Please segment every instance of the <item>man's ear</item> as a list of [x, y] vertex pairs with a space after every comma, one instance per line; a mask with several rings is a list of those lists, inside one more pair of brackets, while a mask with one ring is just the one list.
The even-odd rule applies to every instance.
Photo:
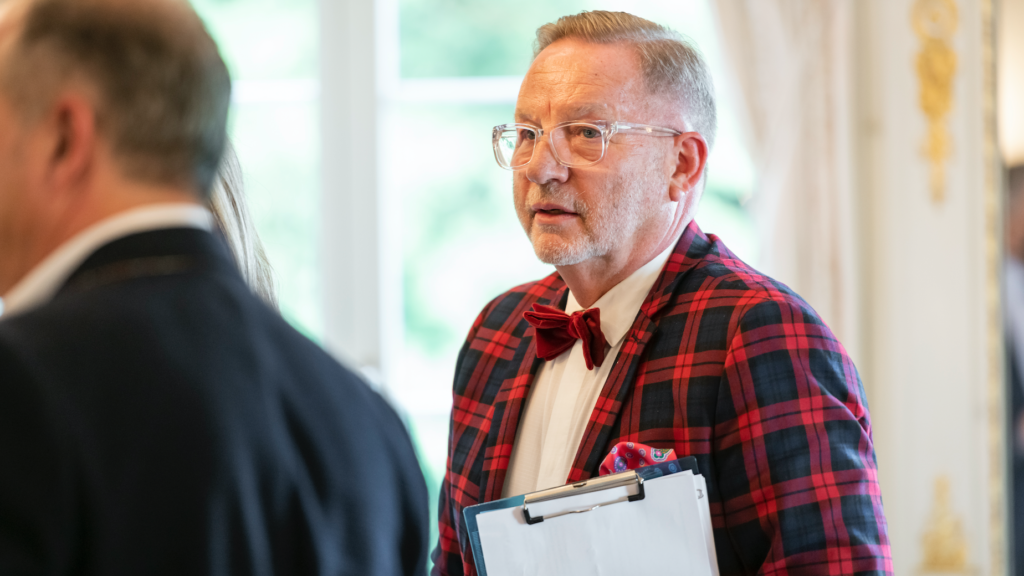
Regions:
[[703, 137], [697, 132], [686, 132], [674, 138], [675, 167], [671, 177], [669, 189], [670, 199], [674, 202], [679, 202], [690, 192], [698, 186], [703, 176], [709, 152], [707, 144]]
[[46, 156], [45, 177], [51, 188], [61, 190], [74, 189], [84, 181], [93, 167], [97, 146], [97, 130], [95, 109], [91, 102], [83, 96], [72, 94], [67, 94], [59, 97], [50, 108], [49, 116], [46, 121], [47, 135], [44, 152]]

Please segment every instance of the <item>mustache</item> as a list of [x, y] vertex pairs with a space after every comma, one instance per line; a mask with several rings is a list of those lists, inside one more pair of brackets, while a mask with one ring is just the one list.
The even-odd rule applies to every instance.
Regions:
[[552, 184], [539, 184], [533, 185], [526, 196], [525, 200], [524, 207], [528, 208], [534, 204], [539, 203], [549, 203], [558, 204], [564, 206], [580, 216], [585, 218], [589, 211], [589, 206], [569, 190], [561, 184], [556, 183]]

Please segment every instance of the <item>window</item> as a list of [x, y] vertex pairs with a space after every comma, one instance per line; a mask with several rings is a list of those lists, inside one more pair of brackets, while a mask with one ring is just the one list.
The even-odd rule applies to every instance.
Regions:
[[[325, 292], [323, 261], [341, 267], [346, 260], [321, 259], [321, 236], [322, 208], [325, 198], [321, 179], [322, 133], [327, 134], [325, 110], [348, 105], [329, 96], [320, 102], [320, 85], [329, 86], [321, 61], [334, 56], [320, 41], [319, 34], [367, 34], [345, 39], [342, 62], [376, 62], [376, 84], [333, 78], [332, 90], [343, 84], [363, 101], [375, 102], [376, 150], [376, 188], [340, 192], [378, 197], [377, 237], [357, 237], [384, 260], [378, 269], [400, 271], [401, 282], [374, 279], [385, 314], [365, 315], [372, 322], [386, 322], [389, 313], [400, 327], [380, 328], [383, 366], [371, 366], [386, 376], [382, 390], [404, 414], [418, 446], [433, 502], [445, 468], [452, 377], [457, 354], [475, 317], [488, 301], [512, 286], [548, 275], [553, 269], [537, 261], [515, 215], [511, 197], [511, 174], [495, 165], [490, 145], [491, 127], [511, 120], [520, 82], [531, 61], [534, 32], [539, 25], [585, 9], [626, 10], [674, 28], [692, 38], [706, 56], [717, 82], [722, 64], [707, 0], [649, 0], [645, 3], [566, 0], [375, 0], [373, 12], [356, 0], [331, 8], [331, 18], [346, 18], [336, 24], [321, 21], [329, 11], [315, 0], [192, 0], [220, 44], [236, 82], [230, 131], [245, 172], [252, 211], [278, 277], [283, 316], [316, 341], [324, 338], [327, 299], [347, 296]], [[752, 173], [724, 93], [719, 89], [720, 130], [698, 219], [704, 231], [718, 233], [741, 257], [756, 264], [757, 254], [752, 223], [743, 205], [752, 187]], [[428, 131], [443, 134], [444, 147], [420, 145], [416, 137]], [[337, 214], [340, 227], [353, 215]], [[337, 270], [349, 276], [365, 271]]]
[[193, 4], [215, 37], [234, 80], [229, 130], [245, 176], [246, 191], [256, 225], [275, 272], [283, 315], [302, 332], [318, 341], [323, 329], [318, 258], [319, 200], [319, 106], [317, 80], [319, 53], [316, 0], [193, 0]]

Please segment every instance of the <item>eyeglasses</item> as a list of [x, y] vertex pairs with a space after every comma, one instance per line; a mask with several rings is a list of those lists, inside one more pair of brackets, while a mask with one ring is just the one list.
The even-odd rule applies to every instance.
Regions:
[[[580, 167], [596, 164], [603, 158], [610, 138], [617, 133], [633, 133], [657, 136], [676, 136], [683, 133], [673, 129], [639, 124], [620, 122], [597, 121], [592, 123], [578, 122], [567, 122], [556, 125], [547, 131], [550, 146], [555, 160], [565, 167]], [[492, 133], [492, 140], [496, 161], [503, 168], [514, 171], [525, 168], [532, 161], [538, 140], [545, 134], [545, 130], [531, 125], [514, 123], [495, 126]]]

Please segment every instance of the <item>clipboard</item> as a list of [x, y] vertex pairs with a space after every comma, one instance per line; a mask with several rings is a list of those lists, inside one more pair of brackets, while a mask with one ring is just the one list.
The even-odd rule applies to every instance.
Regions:
[[[481, 539], [481, 518], [492, 512], [505, 511], [483, 518], [492, 526], [497, 522], [510, 522], [521, 525], [510, 527], [518, 534], [524, 534], [523, 530], [559, 531], [563, 528], [584, 522], [588, 526], [617, 517], [634, 516], [634, 522], [643, 522], [643, 510], [662, 509], [662, 505], [657, 502], [642, 504], [648, 497], [648, 486], [656, 488], [655, 493], [659, 503], [678, 496], [688, 498], [687, 520], [691, 536], [691, 548], [697, 562], [714, 568], [698, 570], [716, 576], [718, 574], [711, 531], [710, 516], [703, 478], [699, 476], [695, 457], [687, 457], [675, 461], [663, 463], [528, 494], [468, 507], [463, 512], [470, 544], [478, 573], [482, 576], [487, 576], [488, 572], [484, 544]], [[651, 482], [683, 472], [688, 478], [679, 477], [671, 487], [663, 483], [654, 486]], [[508, 558], [497, 555], [502, 568], [493, 567], [492, 572], [501, 572]], [[693, 490], [697, 491], [704, 501], [699, 504]], [[690, 493], [685, 489], [680, 490], [675, 484], [689, 486]], [[602, 512], [612, 507], [619, 507], [617, 512]], [[495, 555], [495, 544], [491, 542], [491, 554]], [[575, 504], [560, 508], [562, 502]], [[623, 508], [636, 505], [635, 509]], [[509, 520], [513, 515], [517, 520]]]

